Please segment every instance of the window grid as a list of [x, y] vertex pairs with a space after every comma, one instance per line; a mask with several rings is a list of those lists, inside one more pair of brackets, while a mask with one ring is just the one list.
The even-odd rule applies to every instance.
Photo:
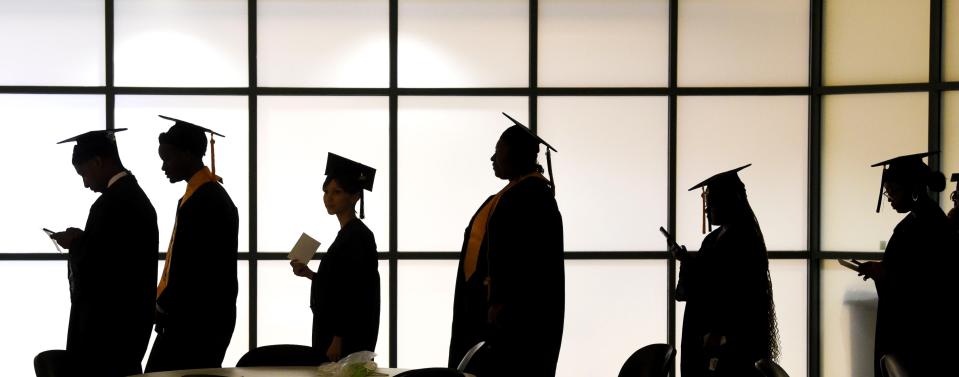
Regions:
[[[105, 96], [106, 129], [114, 129], [115, 95], [248, 95], [250, 144], [249, 253], [240, 253], [238, 260], [249, 262], [250, 348], [256, 347], [256, 260], [285, 260], [285, 253], [257, 251], [257, 96], [282, 95], [345, 96], [354, 95], [389, 97], [390, 181], [390, 230], [389, 251], [378, 255], [379, 259], [389, 261], [390, 368], [397, 366], [397, 261], [402, 260], [456, 260], [459, 252], [397, 252], [397, 116], [399, 96], [527, 96], [529, 100], [529, 126], [535, 131], [537, 127], [537, 97], [542, 96], [666, 96], [668, 109], [668, 138], [667, 227], [675, 230], [676, 194], [676, 106], [678, 96], [697, 95], [807, 95], [809, 99], [808, 130], [809, 134], [808, 233], [807, 250], [770, 253], [770, 259], [807, 260], [808, 374], [812, 377], [821, 376], [820, 291], [822, 261], [844, 258], [881, 258], [882, 252], [833, 252], [820, 249], [820, 219], [822, 96], [829, 94], [925, 92], [929, 94], [928, 143], [930, 151], [941, 149], [941, 100], [943, 90], [959, 90], [959, 82], [942, 82], [943, 0], [930, 0], [930, 20], [929, 81], [917, 83], [823, 86], [823, 3], [830, 0], [809, 0], [809, 85], [801, 87], [678, 87], [677, 82], [677, 29], [679, 0], [669, 0], [668, 87], [626, 87], [540, 88], [537, 83], [537, 0], [529, 0], [529, 83], [527, 88], [400, 88], [397, 84], [398, 0], [389, 0], [390, 77], [388, 88], [293, 88], [261, 87], [257, 86], [256, 43], [256, 0], [248, 0], [248, 85], [244, 88], [196, 88], [118, 87], [114, 85], [114, 0], [104, 0], [105, 24], [105, 86], [0, 86], [0, 94], [99, 94]], [[676, 305], [671, 287], [675, 284], [675, 261], [663, 250], [641, 250], [614, 252], [598, 250], [593, 252], [565, 252], [567, 260], [663, 259], [667, 260], [667, 338], [672, 346], [677, 344], [675, 317]], [[37, 261], [66, 260], [66, 255], [24, 252], [0, 254], [0, 261]], [[939, 169], [939, 156], [929, 158], [930, 168]]]

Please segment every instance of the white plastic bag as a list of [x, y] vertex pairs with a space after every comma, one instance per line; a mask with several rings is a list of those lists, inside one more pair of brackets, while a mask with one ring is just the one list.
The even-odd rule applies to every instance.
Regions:
[[377, 365], [373, 360], [376, 354], [369, 351], [360, 351], [351, 354], [343, 358], [336, 362], [331, 362], [323, 364], [318, 367], [317, 374], [318, 377], [357, 377], [380, 376], [386, 376], [388, 374], [376, 373]]

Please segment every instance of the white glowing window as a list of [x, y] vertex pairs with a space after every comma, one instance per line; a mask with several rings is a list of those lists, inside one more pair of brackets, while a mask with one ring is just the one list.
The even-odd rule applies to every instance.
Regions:
[[242, 1], [220, 0], [191, 1], [187, 0], [125, 0], [115, 2], [115, 85], [120, 86], [193, 87], [198, 86], [218, 87], [248, 86], [248, 74], [247, 3]]
[[[91, 206], [99, 196], [85, 187], [71, 162], [72, 151], [76, 143], [56, 145], [60, 141], [88, 131], [105, 129], [103, 96], [89, 95], [20, 95], [2, 94], [0, 98], [0, 110], [6, 126], [11, 128], [11, 133], [0, 139], [0, 162], [5, 176], [10, 179], [2, 191], [10, 198], [4, 206], [3, 215], [4, 240], [0, 246], [0, 252], [23, 253], [57, 253], [56, 248], [41, 229], [45, 227], [59, 232], [69, 227], [83, 228]], [[118, 134], [118, 139], [122, 145], [125, 135]], [[25, 178], [30, 184], [14, 183]]]
[[889, 94], [840, 95], [824, 96], [823, 103], [821, 213], [821, 235], [822, 249], [828, 251], [879, 251], [903, 216], [895, 212], [883, 197], [881, 214], [875, 212], [880, 193], [881, 168], [869, 165], [898, 156], [927, 151], [928, 119], [928, 96], [924, 93], [894, 93]]
[[[166, 251], [174, 223], [176, 207], [186, 188], [186, 182], [171, 184], [161, 169], [162, 163], [158, 155], [158, 134], [167, 131], [173, 122], [159, 118], [160, 114], [194, 123], [219, 132], [226, 137], [215, 139], [216, 173], [224, 179], [223, 185], [238, 210], [239, 222], [238, 246], [241, 253], [249, 250], [249, 140], [247, 96], [117, 96], [116, 101], [115, 123], [117, 128], [128, 128], [128, 131], [118, 134], [118, 147], [125, 166], [136, 175], [140, 185], [149, 197], [157, 212], [161, 251]], [[203, 162], [210, 167], [211, 153], [209, 146]]]
[[442, 367], [448, 365], [448, 360], [451, 331], [454, 293], [458, 262], [454, 260], [436, 260], [432, 261], [400, 261], [398, 265], [397, 330], [397, 364], [409, 369], [432, 367]]
[[740, 172], [739, 176], [745, 184], [750, 203], [762, 229], [768, 250], [806, 250], [807, 176], [807, 137], [808, 131], [807, 98], [800, 96], [766, 96], [762, 97], [682, 97], [678, 99], [677, 164], [677, 233], [677, 240], [697, 250], [701, 240], [702, 212], [701, 190], [687, 191], [692, 186], [718, 173], [751, 163], [751, 167]]
[[385, 87], [389, 85], [389, 71], [388, 2], [384, 0], [259, 0], [257, 4], [257, 47], [258, 85], [263, 86], [290, 87], [310, 86], [319, 87]]
[[823, 72], [825, 85], [838, 85], [913, 82], [923, 82], [928, 80], [929, 55], [929, 35], [930, 1], [878, 0], [824, 0], [823, 39]]
[[557, 376], [566, 377], [591, 376], [616, 376], [622, 365], [631, 354], [643, 346], [654, 343], [666, 343], [667, 330], [666, 261], [653, 261], [571, 260], [565, 262], [566, 284], [566, 306], [562, 346], [557, 367]]
[[[310, 306], [311, 281], [294, 275], [288, 261], [259, 261], [257, 271], [258, 291], [257, 320], [257, 346], [280, 344], [296, 344], [310, 346], [312, 342], [313, 315]], [[378, 267], [380, 278], [380, 313], [379, 332], [376, 347], [376, 363], [381, 366], [389, 366], [389, 360], [389, 269], [387, 261], [380, 261]], [[314, 272], [319, 267], [319, 261], [315, 260], [308, 265]]]
[[677, 78], [680, 86], [803, 86], [808, 83], [807, 74], [808, 70], [809, 8], [808, 0], [685, 0], [679, 2]]
[[96, 86], [104, 84], [105, 71], [104, 18], [104, 2], [97, 0], [35, 0], [31, 1], [0, 1], [0, 36], [0, 51], [4, 51], [4, 57], [0, 59], [0, 85], [71, 85]]
[[943, 1], [944, 18], [943, 23], [944, 34], [943, 39], [943, 79], [946, 81], [959, 81], [959, 3], [952, 1]]
[[779, 338], [780, 357], [778, 363], [792, 376], [808, 376], [807, 370], [808, 320], [807, 316], [808, 308], [807, 294], [808, 280], [808, 262], [804, 260], [769, 260], [770, 276], [773, 283], [773, 292]]
[[874, 351], [876, 315], [878, 297], [873, 281], [864, 281], [853, 271], [843, 267], [834, 261], [826, 261], [822, 263], [820, 305], [821, 329], [821, 368], [824, 377], [857, 376], [874, 376]]
[[[0, 286], [5, 287], [3, 293], [6, 309], [0, 312], [0, 329], [4, 339], [0, 344], [0, 350], [4, 355], [3, 375], [14, 376], [34, 376], [33, 358], [41, 352], [54, 349], [65, 349], [70, 313], [70, 300], [66, 261], [1, 261], [0, 266]], [[29, 287], [29, 289], [15, 289], [15, 287]]]
[[[657, 228], [666, 224], [667, 172], [667, 99], [660, 97], [539, 97], [538, 133], [560, 152], [552, 155], [556, 175], [557, 193], [556, 199], [564, 220], [564, 247], [568, 251], [661, 250], [666, 246]], [[541, 147], [540, 163], [545, 166], [545, 148]]]
[[398, 128], [398, 247], [400, 251], [460, 251], [464, 230], [477, 209], [487, 198], [500, 190], [507, 182], [494, 177], [490, 158], [494, 152], [496, 143], [501, 133], [513, 124], [500, 113], [504, 111], [522, 123], [528, 120], [528, 99], [524, 97], [403, 97], [399, 99]]
[[668, 43], [668, 2], [664, 0], [545, 0], [538, 3], [538, 74], [539, 86], [565, 87], [576, 86], [637, 86], [662, 87], [667, 85]]
[[249, 299], [250, 295], [249, 274], [249, 261], [237, 261], [238, 294], [236, 306], [237, 312], [236, 322], [230, 345], [227, 349], [222, 365], [225, 367], [233, 367], [245, 353], [250, 350], [249, 335], [250, 324], [249, 314], [250, 310]]
[[384, 97], [260, 97], [258, 101], [258, 250], [274, 252], [289, 251], [302, 232], [308, 233], [328, 248], [340, 227], [335, 216], [328, 215], [322, 201], [325, 163], [329, 152], [360, 162], [376, 169], [373, 191], [364, 193], [366, 217], [364, 221], [374, 233], [378, 249], [385, 252], [389, 247], [389, 133], [388, 100]]
[[499, 0], [495, 1], [479, 0], [400, 0], [398, 24], [398, 83], [400, 87], [481, 87], [528, 86], [529, 59], [528, 24], [529, 17], [528, 0]]

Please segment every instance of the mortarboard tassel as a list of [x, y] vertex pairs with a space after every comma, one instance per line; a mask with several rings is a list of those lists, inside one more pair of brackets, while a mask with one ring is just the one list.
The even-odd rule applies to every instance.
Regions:
[[550, 182], [553, 188], [553, 192], [555, 196], [555, 192], [556, 186], [552, 169], [551, 164], [551, 155], [550, 150], [547, 146], [546, 152], [547, 166], [547, 170], [550, 178]]
[[878, 213], [880, 212], [883, 195], [883, 186], [885, 178], [886, 172], [886, 167], [884, 164], [883, 169], [882, 176], [877, 204], [876, 211]]
[[705, 192], [705, 187], [703, 187], [701, 196], [702, 200], [702, 221], [701, 230], [703, 234], [706, 234], [706, 226], [707, 216], [706, 212], [707, 210]]
[[365, 202], [364, 198], [364, 194], [362, 190], [360, 192], [360, 219], [365, 219], [365, 207], [364, 202]]
[[214, 136], [211, 132], [210, 138], [211, 160], [211, 164], [212, 174], [214, 175], [216, 174], [215, 159], [215, 143]]
[[222, 178], [216, 175], [215, 156], [215, 144], [214, 135], [211, 131], [210, 135], [210, 139], [211, 161], [211, 172], [218, 182], [222, 184], [223, 180]]

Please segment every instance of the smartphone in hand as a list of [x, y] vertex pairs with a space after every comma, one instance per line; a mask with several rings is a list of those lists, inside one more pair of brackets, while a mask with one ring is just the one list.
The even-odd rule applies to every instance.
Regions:
[[666, 239], [668, 245], [671, 249], [675, 245], [675, 241], [669, 233], [662, 227], [660, 227], [659, 230], [663, 235]]
[[854, 271], [859, 272], [859, 267], [860, 269], [861, 262], [858, 261], [853, 259], [854, 260], [849, 260], [839, 259], [838, 261], [840, 265], [841, 265]]
[[53, 239], [53, 236], [56, 232], [50, 230], [46, 228], [42, 228], [42, 229], [47, 236], [52, 240], [54, 245], [58, 252], [62, 253], [62, 250], [56, 240]]

